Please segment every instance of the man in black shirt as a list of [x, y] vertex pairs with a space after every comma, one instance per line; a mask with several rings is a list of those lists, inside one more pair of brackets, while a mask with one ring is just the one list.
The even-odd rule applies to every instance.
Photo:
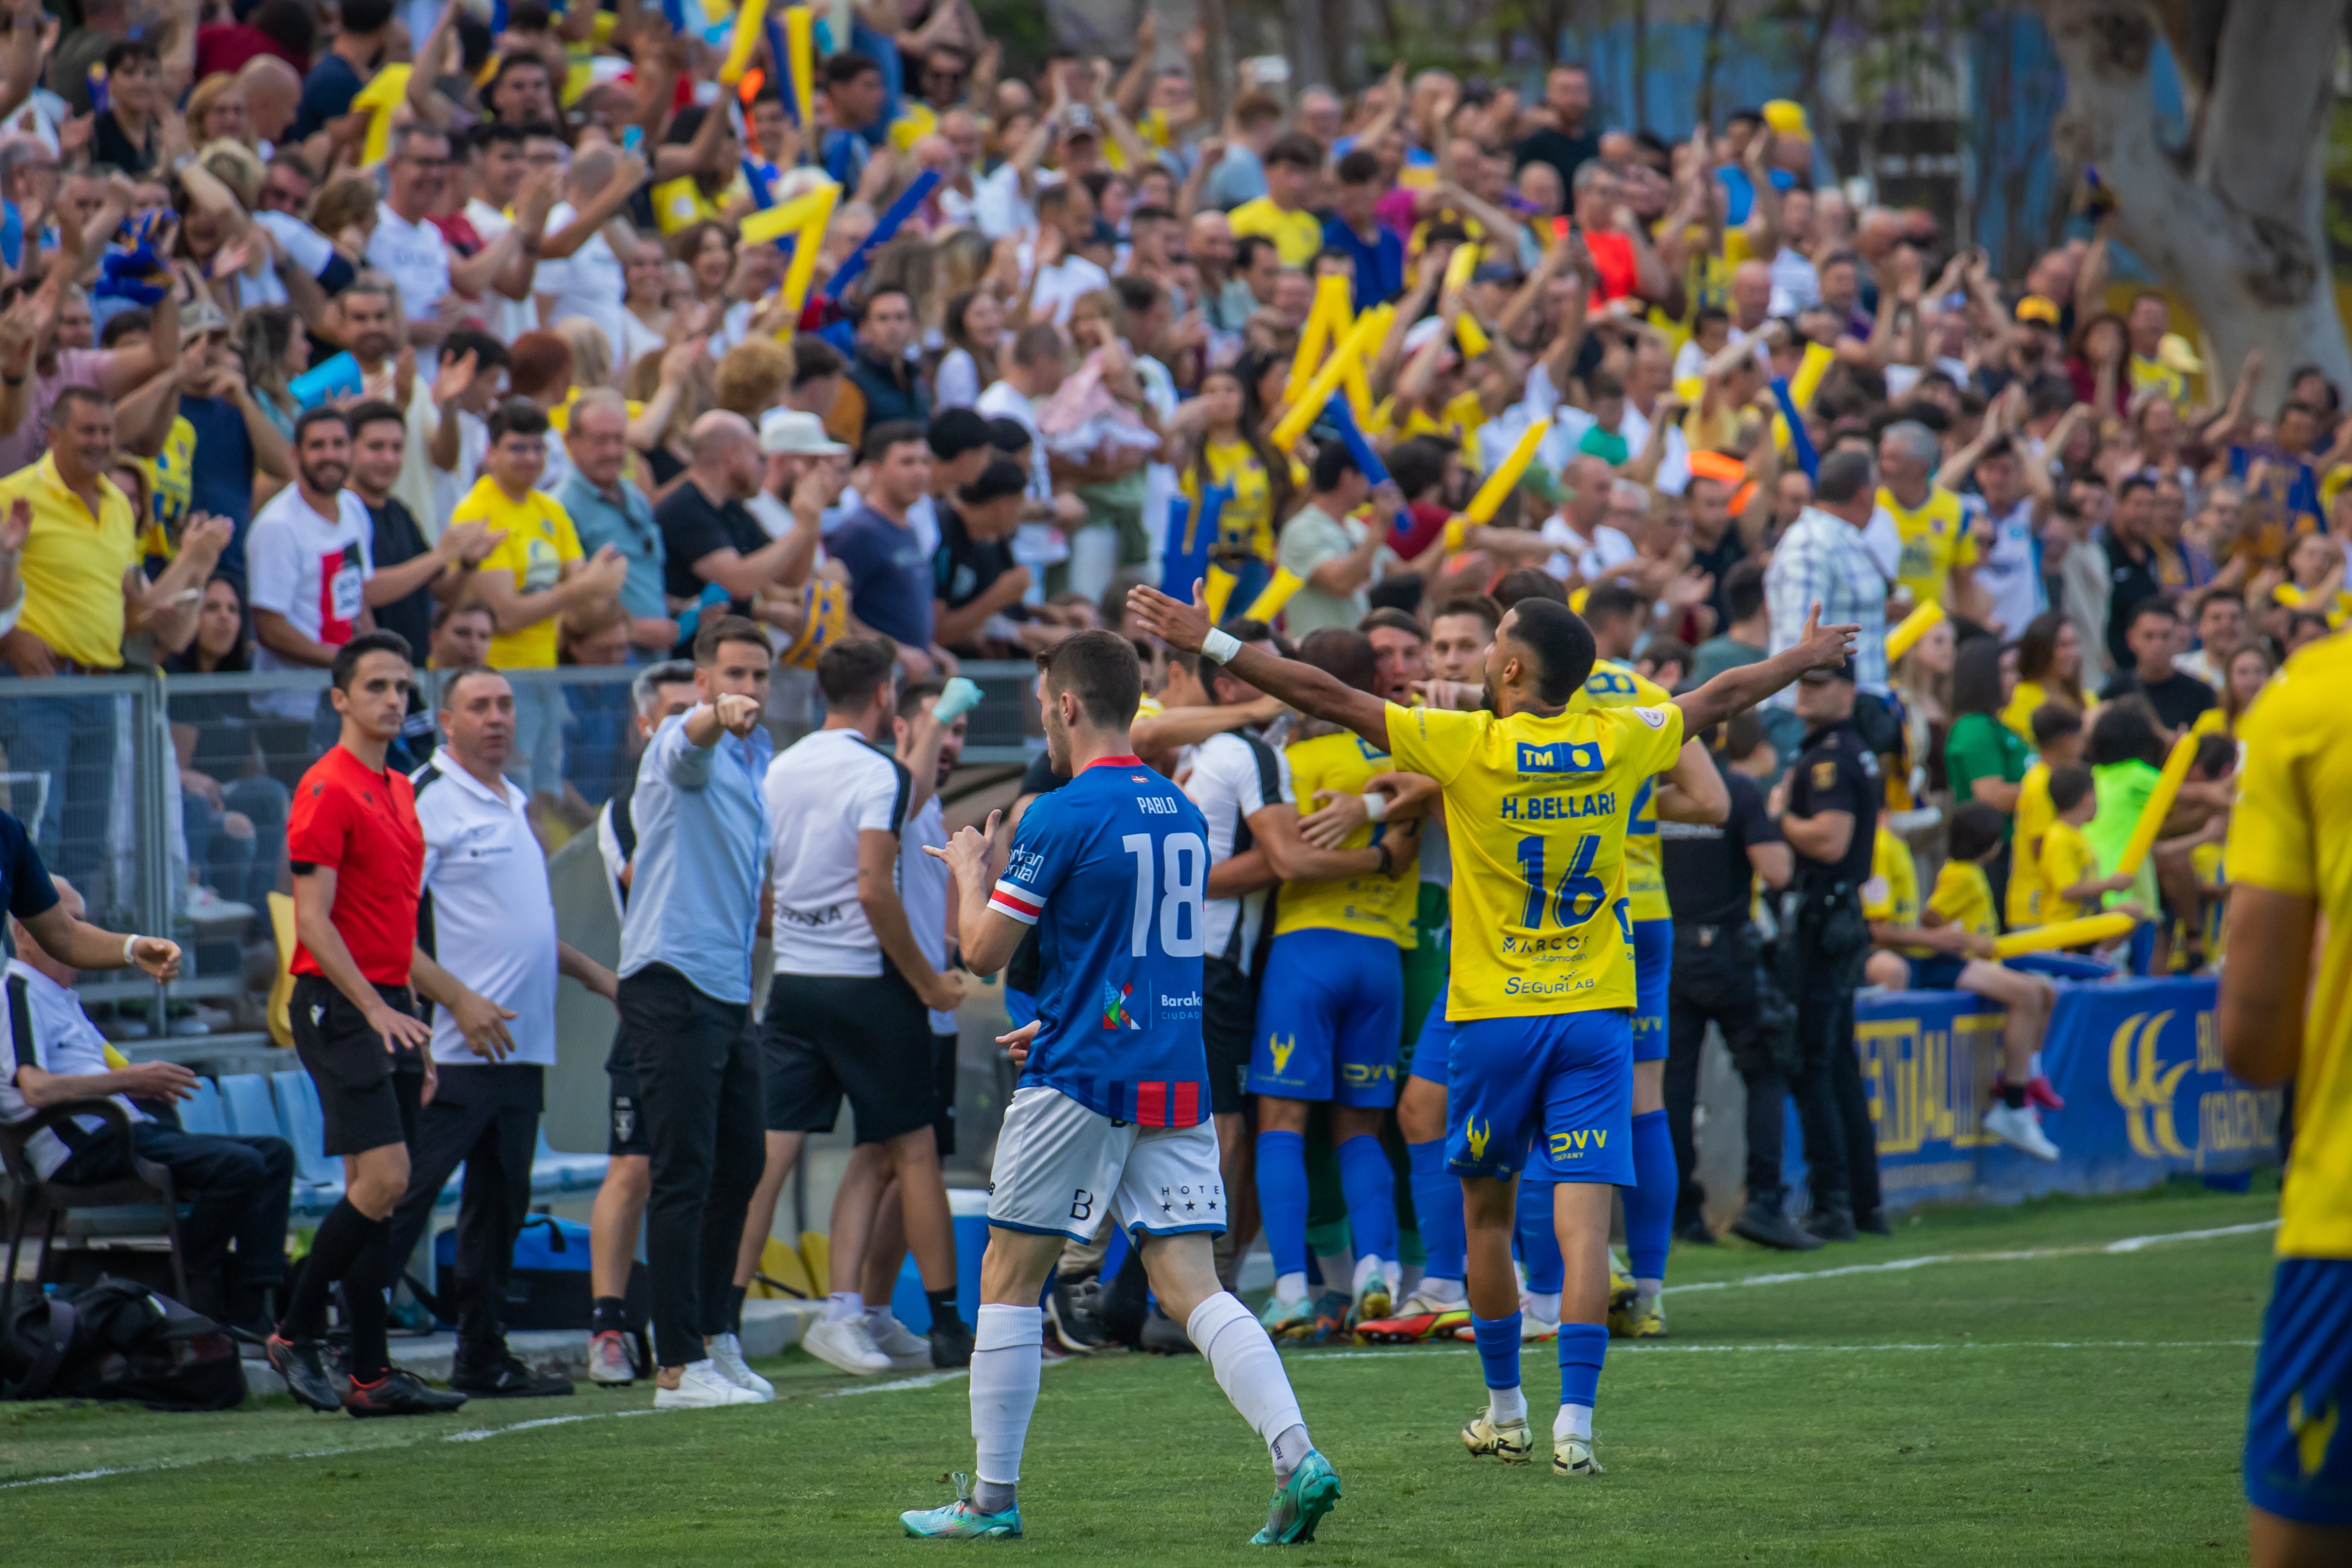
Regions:
[[1029, 570], [1016, 562], [1009, 542], [1018, 527], [1026, 495], [1027, 477], [1019, 465], [1001, 458], [990, 462], [975, 479], [937, 502], [940, 543], [933, 561], [936, 640], [960, 657], [984, 658], [992, 652], [1009, 652], [1003, 637], [989, 635], [989, 623], [1000, 616], [1015, 622], [1028, 618], [1023, 598], [1032, 583]]
[[356, 405], [350, 413], [353, 458], [347, 484], [364, 502], [373, 523], [372, 555], [375, 572], [366, 593], [378, 629], [398, 632], [415, 649], [430, 647], [435, 600], [460, 599], [480, 560], [497, 544], [480, 522], [452, 525], [430, 546], [411, 510], [393, 492], [404, 459], [405, 425], [400, 411], [388, 402], [372, 401]]
[[[1709, 1021], [1717, 1025], [1746, 1089], [1746, 1205], [1730, 1228], [1748, 1239], [1782, 1250], [1812, 1250], [1822, 1243], [1788, 1218], [1781, 1174], [1785, 1109], [1786, 1007], [1759, 969], [1759, 942], [1748, 914], [1755, 879], [1776, 891], [1790, 879], [1791, 853], [1765, 808], [1764, 794], [1747, 775], [1724, 767], [1717, 733], [1700, 735], [1716, 758], [1730, 798], [1729, 816], [1722, 826], [1659, 822], [1663, 874], [1676, 928], [1668, 1005], [1669, 1049], [1663, 1089], [1681, 1178], [1675, 1233], [1686, 1241], [1713, 1243], [1702, 1215], [1705, 1194], [1697, 1180], [1693, 1123], [1705, 1031]], [[1755, 718], [1744, 714], [1726, 727], [1752, 753], [1763, 737]]]
[[1573, 179], [1579, 165], [1599, 155], [1598, 137], [1586, 127], [1591, 101], [1591, 78], [1583, 65], [1565, 63], [1552, 67], [1546, 77], [1545, 105], [1552, 122], [1517, 142], [1513, 154], [1514, 170], [1536, 160], [1550, 163], [1559, 172], [1563, 195], [1574, 190]]
[[1810, 671], [1796, 688], [1796, 712], [1809, 726], [1805, 745], [1767, 806], [1793, 852], [1793, 882], [1781, 902], [1782, 989], [1795, 1008], [1799, 1110], [1813, 1198], [1807, 1228], [1825, 1241], [1853, 1240], [1859, 1228], [1887, 1235], [1877, 1175], [1874, 1130], [1853, 1047], [1853, 996], [1869, 948], [1869, 930], [1862, 910], [1862, 887], [1869, 878], [1883, 781], [1877, 762], [1853, 724], [1854, 677], [1851, 661], [1841, 669]]
[[2126, 639], [2138, 605], [2163, 594], [2158, 558], [2153, 543], [2155, 481], [2141, 473], [2125, 479], [2116, 488], [2113, 514], [2100, 538], [2111, 579], [2106, 641], [2112, 663], [2120, 668], [2134, 662]]
[[[774, 585], [808, 554], [805, 542], [793, 532], [772, 540], [744, 503], [758, 493], [767, 467], [753, 426], [740, 415], [715, 409], [696, 420], [689, 432], [692, 458], [681, 483], [656, 508], [655, 518], [663, 536], [665, 591], [679, 621], [678, 658], [689, 656], [700, 614], [734, 614], [797, 629], [799, 607], [779, 605], [765, 614], [755, 604], [761, 590]], [[713, 600], [724, 594], [725, 605], [701, 604], [707, 595]]]
[[2108, 701], [2137, 692], [2146, 697], [2161, 722], [2177, 733], [2192, 724], [2199, 715], [2216, 705], [2215, 692], [2203, 681], [2177, 668], [2172, 661], [2179, 641], [2179, 615], [2173, 602], [2167, 597], [2143, 599], [2130, 613], [2124, 641], [2130, 663], [2112, 675], [2100, 695]]

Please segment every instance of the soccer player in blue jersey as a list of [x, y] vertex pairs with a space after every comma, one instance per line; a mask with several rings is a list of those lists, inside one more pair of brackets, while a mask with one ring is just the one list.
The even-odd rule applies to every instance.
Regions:
[[1624, 844], [1636, 795], [1649, 779], [1675, 766], [1686, 727], [1716, 723], [1794, 680], [1804, 669], [1843, 662], [1858, 627], [1813, 625], [1790, 651], [1726, 674], [1667, 705], [1570, 709], [1594, 665], [1594, 639], [1580, 616], [1545, 598], [1521, 602], [1505, 616], [1485, 664], [1486, 710], [1464, 712], [1388, 704], [1303, 664], [1275, 658], [1213, 631], [1197, 587], [1192, 606], [1140, 586], [1129, 593], [1129, 623], [1184, 651], [1198, 650], [1261, 690], [1381, 745], [1402, 769], [1423, 773], [1442, 784], [1454, 864], [1448, 1165], [1462, 1179], [1468, 1234], [1467, 1289], [1489, 1403], [1463, 1433], [1471, 1452], [1524, 1464], [1534, 1453], [1520, 1373], [1521, 1323], [1510, 1252], [1516, 1181], [1538, 1137], [1555, 1174], [1554, 1221], [1566, 1264], [1559, 1349], [1563, 1395], [1552, 1429], [1555, 1475], [1596, 1474], [1591, 1418], [1608, 1335], [1610, 1187], [1631, 1185], [1632, 1014], [1636, 999]]
[[1340, 1496], [1339, 1478], [1312, 1446], [1276, 1351], [1252, 1312], [1218, 1283], [1212, 1240], [1227, 1224], [1202, 1033], [1208, 856], [1202, 815], [1181, 792], [1134, 755], [1129, 732], [1142, 687], [1134, 645], [1109, 631], [1084, 631], [1039, 654], [1048, 750], [1068, 784], [1037, 799], [1024, 816], [1001, 877], [989, 882], [998, 821], [956, 833], [943, 855], [957, 877], [962, 955], [975, 973], [997, 972], [1033, 926], [1039, 934], [1038, 1018], [1005, 1039], [1025, 1057], [1021, 1085], [1008, 1108], [995, 1157], [971, 1386], [977, 1483], [947, 1506], [901, 1514], [905, 1532], [918, 1538], [986, 1539], [1023, 1534], [1016, 1496], [1020, 1458], [1040, 1385], [1043, 1287], [1066, 1239], [1090, 1240], [1107, 1211], [1130, 1230], [1160, 1306], [1184, 1327], [1227, 1395], [1268, 1446], [1278, 1486], [1259, 1545], [1307, 1541]]

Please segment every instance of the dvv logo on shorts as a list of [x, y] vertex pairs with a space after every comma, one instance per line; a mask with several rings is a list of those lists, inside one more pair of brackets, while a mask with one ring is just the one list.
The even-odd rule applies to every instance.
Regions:
[[1517, 744], [1517, 770], [1521, 774], [1588, 773], [1602, 772], [1605, 765], [1598, 742], [1559, 742], [1539, 745], [1522, 742]]
[[1605, 1146], [1606, 1129], [1587, 1129], [1550, 1134], [1548, 1141], [1549, 1155], [1555, 1161], [1571, 1161], [1581, 1158], [1586, 1152], [1597, 1152]]
[[1116, 1030], [1122, 1027], [1140, 1033], [1141, 1026], [1128, 1009], [1127, 1003], [1133, 994], [1133, 984], [1114, 986], [1112, 983], [1106, 981], [1103, 985], [1101, 1026], [1107, 1030]]

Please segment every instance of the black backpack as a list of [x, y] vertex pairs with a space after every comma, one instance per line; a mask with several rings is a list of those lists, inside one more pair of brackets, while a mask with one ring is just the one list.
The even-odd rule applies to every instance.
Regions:
[[241, 1405], [247, 1394], [244, 1369], [236, 1342], [219, 1325], [177, 1302], [119, 1277], [101, 1275], [96, 1282], [18, 1300], [0, 1327], [0, 1396], [22, 1400], [61, 1398], [137, 1402], [152, 1409], [169, 1411], [221, 1411]]

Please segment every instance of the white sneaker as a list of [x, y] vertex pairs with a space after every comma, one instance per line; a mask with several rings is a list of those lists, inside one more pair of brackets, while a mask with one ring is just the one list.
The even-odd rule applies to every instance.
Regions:
[[690, 1363], [683, 1368], [677, 1388], [657, 1387], [654, 1405], [655, 1409], [700, 1408], [763, 1403], [761, 1396], [728, 1380], [709, 1359]]
[[929, 1340], [915, 1335], [891, 1313], [885, 1311], [866, 1315], [865, 1322], [871, 1342], [887, 1360], [890, 1371], [930, 1371], [933, 1366]]
[[249, 922], [257, 912], [250, 904], [225, 899], [214, 889], [202, 884], [191, 884], [186, 902], [186, 917], [192, 925], [211, 925]]
[[2031, 1105], [2013, 1109], [2004, 1102], [1996, 1102], [1982, 1118], [1982, 1130], [2001, 1141], [2038, 1159], [2055, 1162], [2061, 1152], [2042, 1129], [2036, 1109]]
[[621, 1331], [607, 1330], [593, 1335], [589, 1343], [588, 1374], [592, 1383], [608, 1385], [626, 1385], [634, 1382], [635, 1371], [629, 1356], [625, 1336]]
[[807, 1329], [801, 1344], [806, 1352], [843, 1371], [859, 1375], [871, 1375], [892, 1370], [892, 1359], [877, 1346], [863, 1316], [822, 1321]]
[[749, 1367], [741, 1353], [739, 1335], [731, 1332], [713, 1337], [708, 1343], [710, 1363], [730, 1383], [755, 1394], [762, 1402], [772, 1401], [775, 1395], [772, 1384]]

